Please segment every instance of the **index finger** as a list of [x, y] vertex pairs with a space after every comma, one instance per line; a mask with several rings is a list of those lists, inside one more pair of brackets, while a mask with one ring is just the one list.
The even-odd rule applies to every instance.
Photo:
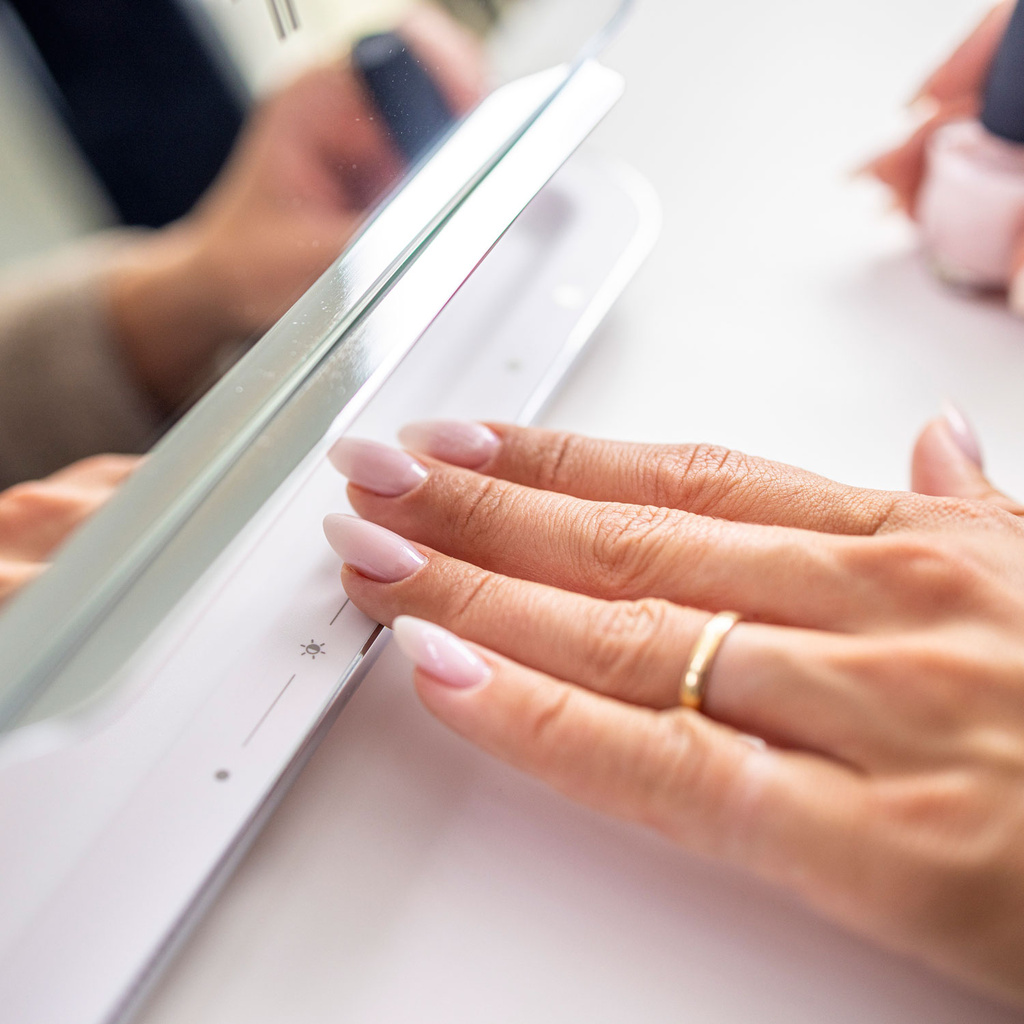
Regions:
[[864, 535], [875, 533], [892, 513], [892, 494], [846, 486], [807, 471], [726, 448], [704, 444], [666, 445], [627, 443], [593, 439], [574, 434], [500, 424], [464, 424], [437, 422], [411, 425], [399, 433], [405, 446], [440, 460], [535, 489], [551, 491], [590, 501], [656, 506], [754, 524], [794, 527], [828, 533]]

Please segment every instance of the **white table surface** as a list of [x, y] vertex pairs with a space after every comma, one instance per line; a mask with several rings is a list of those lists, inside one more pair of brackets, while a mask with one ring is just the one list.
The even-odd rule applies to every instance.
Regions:
[[[627, 75], [628, 95], [595, 136], [592, 146], [628, 160], [654, 183], [665, 207], [663, 239], [546, 418], [551, 425], [622, 438], [719, 442], [806, 466], [856, 484], [905, 487], [912, 437], [947, 395], [961, 403], [978, 426], [994, 479], [1024, 495], [1024, 467], [1017, 457], [1024, 420], [1024, 326], [993, 303], [968, 301], [942, 290], [921, 267], [911, 234], [871, 186], [849, 180], [850, 169], [909, 123], [900, 106], [932, 62], [985, 8], [975, 0], [867, 0], [843, 5], [815, 0], [749, 0], [700, 4], [646, 0], [607, 60]], [[917, 967], [849, 936], [751, 879], [684, 855], [656, 837], [583, 811], [472, 749], [431, 720], [413, 698], [407, 665], [389, 648], [140, 1016], [146, 1024], [561, 1022], [872, 1022], [986, 1024], [1020, 1019]]]

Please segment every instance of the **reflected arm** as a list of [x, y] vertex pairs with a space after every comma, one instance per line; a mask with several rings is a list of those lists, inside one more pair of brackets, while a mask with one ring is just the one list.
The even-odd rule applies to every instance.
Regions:
[[0, 280], [0, 487], [47, 474], [79, 458], [104, 451], [137, 452], [146, 451], [159, 434], [163, 418], [126, 365], [111, 330], [104, 284], [109, 268], [138, 242], [137, 232], [111, 232], [19, 269]]

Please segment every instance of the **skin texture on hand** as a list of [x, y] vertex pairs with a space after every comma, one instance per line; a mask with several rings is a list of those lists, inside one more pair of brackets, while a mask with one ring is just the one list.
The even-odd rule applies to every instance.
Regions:
[[41, 480], [22, 483], [0, 492], [0, 605], [44, 570], [53, 553], [83, 521], [95, 512], [138, 465], [141, 460], [133, 456], [103, 455], [79, 461]]
[[[190, 215], [142, 240], [110, 274], [108, 296], [115, 331], [138, 378], [168, 411], [192, 396], [198, 384], [208, 380], [216, 354], [226, 342], [236, 342], [268, 327], [339, 255], [374, 202], [396, 182], [404, 167], [347, 60], [308, 71], [255, 110], [219, 176]], [[398, 29], [433, 75], [456, 113], [465, 113], [483, 95], [482, 56], [474, 38], [439, 10], [425, 6], [416, 9]]]
[[[928, 425], [914, 452], [914, 482], [943, 496], [850, 488], [795, 468], [706, 445], [629, 445], [507, 426], [427, 425], [403, 433], [414, 455], [345, 439], [331, 458], [349, 476], [351, 504], [366, 521], [330, 516], [324, 528], [345, 563], [342, 580], [354, 604], [385, 625], [400, 617], [398, 640], [415, 661], [417, 691], [433, 714], [470, 740], [587, 805], [655, 828], [688, 850], [732, 862], [790, 890], [847, 927], [1024, 1006], [1024, 615], [1024, 509], [989, 486], [967, 426], [950, 416]], [[679, 707], [679, 685], [691, 651], [711, 612], [741, 612], [712, 665], [702, 713]]]

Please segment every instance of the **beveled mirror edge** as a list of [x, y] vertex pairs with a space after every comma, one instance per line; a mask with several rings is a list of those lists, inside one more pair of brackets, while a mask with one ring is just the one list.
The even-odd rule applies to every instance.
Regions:
[[[150, 463], [108, 511], [95, 520], [68, 548], [49, 577], [37, 584], [0, 619], [0, 660], [6, 662], [6, 678], [22, 684], [0, 704], [0, 727], [8, 728], [26, 718], [24, 713], [74, 652], [75, 643], [85, 639], [98, 618], [131, 587], [131, 579], [123, 580], [103, 608], [80, 609], [75, 606], [88, 594], [88, 573], [106, 580], [109, 559], [125, 548], [125, 525], [119, 517], [123, 511], [134, 514], [137, 529], [150, 533], [147, 525], [181, 483], [160, 473], [160, 464], [177, 466], [186, 476], [191, 443], [204, 447], [204, 420], [222, 396], [232, 397], [240, 380], [250, 381], [262, 369], [255, 355], [218, 385], [213, 394], [159, 447]], [[571, 69], [557, 72], [558, 81], [508, 148], [466, 193], [471, 194], [527, 134], [565, 86], [585, 68], [598, 68], [603, 75], [621, 79], [590, 61]], [[329, 271], [275, 328], [310, 328], [301, 310], [321, 306], [324, 290], [340, 288], [338, 266]], [[45, 618], [62, 612], [66, 612], [64, 651], [59, 649]], [[516, 200], [508, 210], [488, 245], [492, 244], [536, 192]], [[320, 342], [323, 350], [298, 377], [296, 387], [313, 372], [327, 354], [341, 342], [336, 339]], [[556, 149], [547, 155], [550, 162], [544, 181], [569, 155]], [[290, 343], [287, 331], [271, 339], [273, 350], [280, 356]], [[360, 382], [352, 382], [350, 400], [373, 374], [372, 367]], [[372, 225], [359, 238], [365, 248], [372, 236]], [[429, 236], [411, 262], [429, 250]], [[382, 288], [373, 301], [384, 301], [389, 288]], [[307, 452], [296, 453], [296, 463]], [[83, 612], [93, 612], [91, 621]]]

